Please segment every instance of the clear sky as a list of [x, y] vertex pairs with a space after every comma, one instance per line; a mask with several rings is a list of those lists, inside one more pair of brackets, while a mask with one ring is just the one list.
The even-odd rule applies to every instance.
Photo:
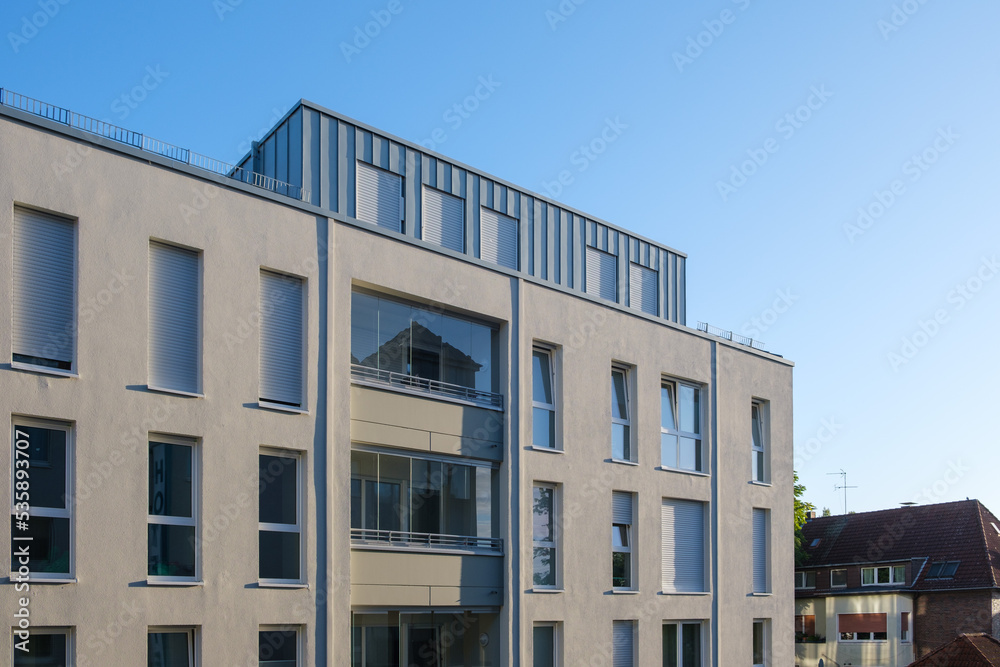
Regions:
[[986, 0], [870, 0], [866, 2], [765, 3], [761, 0], [715, 0], [700, 3], [585, 0], [442, 2], [387, 0], [344, 2], [209, 0], [163, 3], [67, 0], [7, 0], [0, 5], [0, 86], [232, 162], [278, 117], [302, 97], [409, 140], [430, 141], [444, 154], [647, 236], [688, 253], [688, 325], [701, 321], [762, 339], [767, 348], [794, 361], [796, 465], [815, 505], [844, 511], [834, 471], [848, 471], [850, 509], [858, 511], [973, 497], [1000, 513], [997, 371], [1000, 367], [1000, 230], [997, 207], [1000, 135], [998, 82], [1000, 5]]

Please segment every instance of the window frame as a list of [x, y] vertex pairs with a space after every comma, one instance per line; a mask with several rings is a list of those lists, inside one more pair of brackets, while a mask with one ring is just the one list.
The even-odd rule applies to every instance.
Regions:
[[[156, 237], [150, 237], [147, 248], [147, 300], [146, 363], [147, 387], [149, 391], [196, 398], [204, 398], [205, 314], [205, 295], [204, 254], [203, 249], [191, 247]], [[197, 264], [195, 303], [197, 315], [195, 342], [195, 390], [168, 387], [154, 381], [154, 346], [153, 263], [154, 247], [194, 254]]]
[[[702, 389], [703, 385], [697, 383], [664, 376], [661, 380], [661, 421], [660, 430], [661, 438], [660, 465], [661, 469], [684, 473], [706, 475], [706, 450], [703, 437], [700, 431], [704, 422], [703, 415]], [[692, 388], [695, 392], [697, 407], [697, 414], [699, 433], [680, 430], [680, 391], [681, 386]], [[696, 467], [692, 469], [681, 466], [682, 453], [681, 448], [681, 438], [687, 438], [695, 440], [696, 453]], [[676, 438], [676, 459], [672, 465], [664, 461], [662, 443], [662, 439], [665, 434]], [[663, 390], [669, 390], [671, 394], [671, 405], [674, 428], [672, 429], [664, 425], [663, 406]]]
[[[611, 461], [617, 463], [638, 464], [633, 424], [634, 418], [633, 394], [631, 385], [633, 374], [633, 367], [619, 363], [612, 363], [611, 374], [611, 423], [612, 427], [611, 444]], [[614, 418], [614, 407], [617, 399], [615, 395], [614, 377], [616, 373], [621, 374], [624, 394], [624, 403], [626, 414], [625, 418]], [[623, 452], [624, 457], [616, 457], [614, 449], [614, 425], [623, 426], [627, 432], [622, 446], [628, 449]]]
[[[848, 577], [848, 573], [847, 568], [838, 568], [830, 570], [830, 588], [846, 588], [848, 585], [847, 581]], [[844, 580], [844, 584], [834, 584], [834, 574], [838, 572], [843, 572]]]
[[753, 542], [756, 535], [756, 518], [759, 512], [763, 517], [763, 533], [762, 537], [764, 550], [763, 556], [764, 560], [763, 564], [765, 581], [764, 590], [757, 590], [756, 573], [757, 565], [755, 544], [751, 546], [753, 567], [752, 578], [752, 590], [754, 595], [771, 595], [773, 591], [772, 571], [771, 522], [771, 510], [767, 508], [753, 507], [752, 512], [751, 530]]
[[[552, 667], [560, 667], [562, 662], [561, 621], [536, 621], [532, 623], [532, 631], [536, 628], [543, 628], [547, 627], [552, 629]], [[535, 653], [534, 638], [532, 638], [532, 649], [531, 653], [532, 661], [534, 661]]]
[[[618, 524], [612, 515], [612, 590], [620, 592], [633, 591], [637, 590], [634, 543], [634, 529], [636, 508], [635, 493], [624, 491], [613, 491], [613, 498], [615, 492], [629, 495], [631, 515], [629, 523], [625, 524], [619, 523]], [[625, 559], [628, 569], [628, 581], [626, 586], [617, 586], [614, 582], [614, 561], [616, 553], [626, 554]], [[615, 545], [615, 534], [624, 535], [624, 541], [628, 544], [620, 545]], [[619, 528], [624, 528], [624, 532], [620, 532]]]
[[[699, 667], [703, 666], [705, 662], [706, 652], [706, 635], [705, 628], [706, 624], [705, 620], [676, 620], [670, 619], [663, 622], [661, 628], [661, 635], [663, 629], [669, 626], [675, 626], [677, 629], [677, 649], [676, 664], [679, 666], [683, 665], [685, 657], [683, 651], [683, 628], [686, 626], [695, 626], [699, 628]], [[661, 642], [661, 656], [664, 663], [666, 659], [665, 652], [666, 648]]]
[[[258, 363], [258, 407], [285, 412], [308, 413], [308, 338], [309, 334], [308, 303], [308, 283], [307, 278], [262, 266], [259, 269], [258, 287], [259, 293], [260, 339], [258, 345], [258, 353], [260, 357]], [[299, 326], [301, 327], [300, 356], [298, 370], [300, 385], [300, 403], [296, 404], [281, 402], [264, 397], [264, 349], [263, 351], [265, 321], [274, 316], [274, 306], [264, 302], [265, 291], [264, 287], [265, 275], [285, 281], [297, 281], [300, 299], [301, 319]]]
[[200, 533], [201, 489], [201, 444], [199, 438], [169, 435], [161, 433], [149, 433], [147, 437], [146, 461], [147, 465], [146, 477], [148, 485], [149, 473], [149, 446], [156, 443], [190, 447], [191, 453], [191, 518], [149, 514], [147, 509], [147, 527], [152, 524], [161, 525], [190, 526], [194, 528], [194, 543], [192, 547], [194, 554], [194, 575], [190, 577], [167, 575], [150, 575], [147, 568], [146, 585], [189, 585], [201, 583], [201, 537]]
[[559, 484], [535, 481], [532, 485], [532, 499], [534, 503], [534, 492], [536, 488], [549, 490], [551, 501], [549, 512], [550, 529], [552, 541], [536, 540], [532, 530], [532, 562], [534, 555], [534, 549], [539, 548], [551, 549], [553, 553], [553, 584], [540, 584], [535, 582], [534, 562], [532, 569], [532, 586], [533, 590], [559, 591], [562, 582], [561, 561], [559, 509]]
[[[886, 565], [882, 566], [861, 567], [861, 579], [863, 587], [870, 586], [902, 586], [906, 584], [905, 565]], [[889, 570], [889, 582], [878, 582], [878, 570]], [[872, 571], [872, 583], [865, 583], [865, 571]], [[901, 581], [896, 581], [896, 572], [899, 568], [903, 570], [903, 576]]]
[[[908, 611], [903, 611], [899, 613], [900, 633], [900, 642], [907, 644], [912, 643], [912, 613]], [[907, 620], [907, 629], [903, 630], [903, 617], [905, 616]]]
[[[557, 349], [535, 342], [532, 347], [532, 433], [531, 444], [533, 448], [551, 451], [561, 451], [561, 427], [558, 408], [559, 396], [557, 381]], [[545, 403], [538, 400], [534, 393], [534, 359], [536, 354], [546, 356], [548, 360], [552, 403]], [[534, 441], [534, 410], [545, 410], [552, 413], [553, 426], [553, 441], [551, 446], [540, 445]]]
[[260, 665], [259, 652], [259, 646], [260, 644], [259, 633], [270, 632], [295, 632], [295, 644], [296, 658], [295, 663], [296, 667], [304, 666], [303, 645], [303, 628], [299, 625], [269, 625], [265, 624], [258, 627], [258, 662]]
[[[859, 644], [879, 642], [888, 642], [889, 638], [888, 634], [889, 616], [888, 612], [867, 612], [884, 616], [886, 621], [886, 633], [872, 632], [842, 632], [840, 628], [841, 617], [847, 615], [849, 616], [862, 614], [866, 612], [849, 612], [847, 613], [837, 613], [837, 639], [838, 643], [846, 643]], [[885, 634], [885, 637], [877, 638], [873, 636], [877, 634]], [[855, 635], [855, 637], [849, 638], [844, 638], [845, 634]], [[870, 635], [866, 639], [856, 635]]]
[[[817, 573], [814, 571], [800, 571], [795, 571], [795, 590], [812, 589], [816, 588]], [[810, 574], [812, 577], [812, 585], [809, 585]], [[802, 586], [799, 582], [800, 575], [802, 575]]]
[[[62, 635], [66, 636], [64, 662], [67, 665], [75, 665], [75, 626], [34, 626], [30, 627], [30, 636], [47, 635]], [[16, 660], [20, 653], [16, 647], [20, 640], [15, 633], [19, 631], [14, 627], [11, 634], [11, 650], [12, 654], [10, 664], [16, 667]]]
[[[61, 431], [66, 434], [65, 457], [65, 508], [50, 508], [36, 506], [29, 501], [29, 523], [32, 517], [43, 517], [68, 520], [69, 543], [68, 572], [62, 573], [30, 572], [30, 583], [75, 583], [75, 524], [73, 507], [75, 503], [76, 495], [74, 490], [75, 466], [75, 432], [74, 423], [14, 415], [11, 421], [11, 467], [10, 486], [11, 544], [10, 578], [13, 583], [20, 577], [13, 566], [14, 518], [17, 513], [17, 504], [15, 480], [18, 460], [16, 449], [18, 426]], [[28, 478], [30, 485], [30, 459], [29, 457]]]
[[[258, 586], [263, 587], [300, 587], [306, 583], [306, 556], [304, 528], [305, 498], [305, 490], [303, 482], [305, 481], [304, 463], [305, 457], [303, 451], [266, 447], [260, 447], [258, 454], [258, 462], [261, 455], [295, 459], [296, 471], [295, 479], [296, 487], [296, 524], [269, 523], [260, 521], [259, 506], [260, 483], [258, 463]], [[299, 537], [299, 577], [295, 579], [269, 578], [260, 577], [259, 546], [260, 534], [264, 532], [278, 532], [297, 533]]]
[[769, 653], [770, 647], [768, 639], [769, 625], [769, 619], [762, 619], [758, 618], [753, 620], [753, 626], [751, 638], [752, 649], [751, 654], [753, 660], [753, 649], [754, 637], [753, 633], [756, 629], [760, 625], [761, 651], [762, 662], [753, 662], [753, 667], [766, 667], [771, 663]]
[[147, 656], [147, 667], [149, 667], [148, 659], [150, 635], [155, 634], [175, 634], [186, 633], [188, 640], [188, 651], [189, 667], [199, 667], [200, 641], [200, 634], [198, 626], [193, 626], [184, 625], [180, 626], [147, 626], [147, 648], [146, 652]]
[[[769, 428], [768, 424], [769, 410], [769, 402], [754, 398], [751, 402], [751, 482], [759, 484], [770, 484], [771, 478], [769, 456]], [[757, 416], [757, 427], [755, 430], [753, 414], [756, 410]], [[754, 440], [759, 438], [759, 443]]]

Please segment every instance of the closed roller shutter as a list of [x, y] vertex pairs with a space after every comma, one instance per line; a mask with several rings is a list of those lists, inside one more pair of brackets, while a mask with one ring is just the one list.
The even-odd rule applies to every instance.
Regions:
[[630, 263], [630, 282], [629, 286], [630, 294], [630, 307], [652, 315], [657, 315], [657, 272], [635, 263]]
[[200, 293], [199, 256], [196, 252], [159, 243], [153, 241], [150, 245], [149, 308], [149, 384], [155, 388], [195, 393], [199, 393], [200, 316]]
[[464, 252], [465, 248], [464, 200], [430, 187], [423, 186], [423, 203], [421, 222], [423, 240], [459, 252]]
[[632, 494], [627, 492], [614, 491], [612, 501], [612, 523], [619, 524], [632, 524], [633, 517]]
[[613, 667], [634, 667], [633, 632], [634, 625], [632, 621], [613, 621]]
[[662, 505], [661, 527], [662, 531], [662, 580], [663, 590], [673, 592], [704, 592], [706, 588], [705, 583], [705, 533], [704, 504], [700, 502], [670, 499], [664, 499]]
[[753, 529], [753, 591], [760, 593], [767, 592], [768, 583], [767, 552], [767, 510], [754, 508], [752, 517]]
[[518, 269], [518, 220], [482, 207], [480, 215], [480, 236], [481, 244], [480, 255], [482, 259], [512, 269]]
[[586, 292], [611, 301], [617, 301], [617, 257], [592, 247], [587, 246], [586, 251]]
[[261, 284], [260, 400], [298, 407], [302, 406], [303, 380], [303, 283], [301, 279], [261, 270]]
[[397, 232], [401, 231], [402, 209], [402, 177], [362, 162], [357, 162], [357, 219]]

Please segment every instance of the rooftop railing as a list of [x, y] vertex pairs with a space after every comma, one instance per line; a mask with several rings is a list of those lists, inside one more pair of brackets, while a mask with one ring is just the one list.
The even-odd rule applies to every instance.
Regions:
[[766, 351], [763, 342], [758, 340], [737, 334], [731, 331], [718, 328], [703, 322], [697, 322], [697, 330], [713, 335], [762, 351]]
[[357, 545], [372, 544], [416, 548], [485, 549], [491, 551], [502, 552], [502, 539], [481, 537], [397, 531], [351, 528], [351, 543]]
[[15, 109], [107, 139], [130, 146], [149, 153], [157, 155], [218, 175], [233, 179], [252, 186], [302, 201], [310, 201], [309, 192], [300, 186], [280, 181], [274, 178], [196, 153], [187, 149], [120, 127], [106, 121], [95, 119], [0, 87], [0, 105]]
[[499, 394], [444, 382], [375, 368], [358, 364], [352, 364], [351, 371], [353, 380], [370, 383], [400, 387], [407, 390], [463, 400], [492, 408], [503, 409], [503, 396]]

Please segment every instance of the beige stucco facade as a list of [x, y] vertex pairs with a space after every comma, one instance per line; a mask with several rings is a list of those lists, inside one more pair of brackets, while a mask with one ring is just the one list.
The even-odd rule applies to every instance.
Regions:
[[[825, 665], [835, 664], [880, 665], [887, 667], [904, 667], [914, 661], [912, 620], [910, 625], [908, 638], [904, 641], [901, 636], [900, 614], [907, 613], [913, 619], [914, 608], [912, 595], [903, 593], [882, 593], [867, 595], [846, 595], [796, 599], [796, 615], [808, 615], [815, 616], [816, 633], [826, 639], [823, 643], [796, 643], [796, 663], [802, 667], [819, 667], [821, 659]], [[840, 639], [838, 627], [838, 614], [886, 614], [887, 639], [874, 641], [849, 641]]]

